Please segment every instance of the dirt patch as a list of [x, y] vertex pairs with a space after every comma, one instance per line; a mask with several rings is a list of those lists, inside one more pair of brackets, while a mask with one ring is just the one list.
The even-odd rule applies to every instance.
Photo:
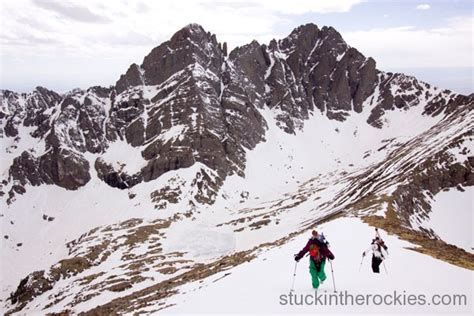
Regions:
[[126, 313], [132, 313], [138, 310], [151, 306], [156, 306], [156, 303], [167, 297], [178, 293], [177, 287], [183, 284], [203, 279], [222, 271], [229, 269], [242, 263], [252, 260], [255, 256], [250, 251], [236, 253], [232, 255], [224, 257], [212, 263], [208, 264], [200, 265], [192, 269], [170, 279], [161, 282], [149, 287], [126, 296], [115, 299], [106, 304], [97, 307], [79, 315], [110, 315]]
[[249, 227], [253, 228], [251, 229], [253, 230], [257, 230], [263, 227], [264, 226], [268, 225], [271, 221], [270, 219], [264, 219], [250, 224]]
[[129, 282], [122, 282], [111, 286], [105, 289], [114, 292], [120, 292], [130, 288], [132, 288], [132, 284]]
[[89, 284], [94, 280], [101, 276], [105, 274], [105, 272], [100, 272], [98, 273], [89, 275], [79, 280], [78, 281], [81, 286]]
[[141, 226], [136, 227], [132, 229], [128, 230], [126, 235], [120, 236], [126, 238], [125, 245], [132, 247], [138, 244], [141, 244], [149, 239], [151, 235], [158, 235], [160, 229], [168, 228], [172, 222], [165, 220], [155, 223], [151, 225]]

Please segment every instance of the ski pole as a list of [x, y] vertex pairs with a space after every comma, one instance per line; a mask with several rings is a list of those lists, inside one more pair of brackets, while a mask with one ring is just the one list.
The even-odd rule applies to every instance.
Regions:
[[294, 290], [294, 286], [296, 274], [298, 260], [297, 262], [296, 260], [295, 264], [293, 276], [292, 284], [290, 292], [293, 292]]
[[382, 262], [386, 273], [388, 276], [388, 272], [384, 261]]
[[362, 267], [363, 260], [365, 256], [362, 256], [362, 258], [359, 268], [359, 273], [361, 271], [361, 267]]
[[332, 277], [333, 283], [334, 292], [336, 292], [336, 289], [335, 282], [333, 269], [332, 262], [333, 261], [329, 260], [331, 268]]

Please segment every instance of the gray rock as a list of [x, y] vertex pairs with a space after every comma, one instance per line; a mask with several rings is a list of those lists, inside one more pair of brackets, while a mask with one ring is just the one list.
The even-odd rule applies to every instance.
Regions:
[[90, 167], [88, 161], [78, 154], [72, 151], [62, 148], [54, 148], [54, 149], [40, 157], [39, 165], [44, 183], [53, 183], [59, 186], [70, 190], [74, 190], [87, 184], [91, 178], [89, 171]]
[[[316, 111], [321, 111], [328, 119], [342, 121], [354, 113], [360, 113], [368, 106], [371, 114], [366, 122], [376, 128], [384, 128], [384, 115], [391, 110], [404, 110], [426, 102], [423, 115], [447, 115], [458, 108], [472, 103], [472, 98], [453, 94], [448, 91], [433, 91], [429, 85], [405, 75], [379, 72], [372, 57], [367, 58], [354, 48], [349, 47], [335, 29], [308, 24], [298, 27], [282, 40], [273, 40], [267, 45], [255, 41], [227, 52], [227, 44], [220, 45], [215, 36], [196, 24], [189, 24], [148, 54], [140, 65], [132, 64], [113, 86], [108, 88], [96, 86], [85, 90], [76, 89], [62, 95], [38, 86], [31, 94], [20, 94], [6, 90], [1, 90], [2, 106], [0, 120], [2, 134], [21, 143], [19, 131], [23, 126], [36, 127], [30, 135], [45, 144], [46, 153], [38, 157], [33, 151], [27, 150], [13, 160], [8, 177], [24, 189], [26, 185], [55, 184], [68, 189], [77, 189], [90, 181], [89, 164], [83, 155], [88, 152], [97, 156], [94, 166], [99, 178], [110, 186], [120, 189], [129, 188], [143, 181], [152, 181], [169, 171], [192, 166], [197, 161], [218, 173], [219, 181], [208, 175], [202, 175], [216, 193], [224, 178], [233, 174], [244, 176], [246, 160], [245, 152], [265, 140], [267, 125], [260, 109], [268, 108], [274, 110], [277, 125], [287, 133], [296, 133]], [[130, 146], [131, 153], [142, 156], [146, 161], [140, 172], [129, 176], [99, 158], [114, 141], [126, 141]], [[9, 191], [10, 201], [22, 190]], [[212, 201], [212, 196], [202, 200]]]

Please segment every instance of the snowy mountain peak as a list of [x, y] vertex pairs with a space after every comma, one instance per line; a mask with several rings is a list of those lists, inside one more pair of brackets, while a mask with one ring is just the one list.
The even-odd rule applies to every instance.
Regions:
[[[438, 89], [413, 77], [379, 71], [373, 59], [348, 46], [335, 29], [308, 24], [297, 28], [285, 38], [262, 45], [256, 41], [234, 49], [227, 55], [227, 47], [199, 25], [191, 24], [180, 30], [145, 56], [141, 64], [132, 64], [113, 86], [74, 90], [62, 95], [41, 87], [27, 94], [1, 90], [0, 137], [2, 144], [0, 188], [2, 239], [3, 266], [16, 267], [1, 277], [3, 296], [11, 295], [6, 308], [10, 311], [30, 311], [38, 306], [46, 312], [57, 312], [71, 308], [77, 311], [89, 311], [97, 305], [96, 296], [111, 304], [98, 307], [98, 313], [128, 312], [149, 306], [148, 299], [161, 303], [167, 297], [149, 298], [149, 294], [164, 284], [173, 288], [252, 259], [260, 249], [283, 244], [298, 233], [337, 216], [355, 216], [405, 238], [433, 256], [464, 267], [472, 267], [472, 255], [452, 245], [449, 256], [434, 250], [446, 244], [426, 222], [432, 211], [430, 202], [441, 190], [462, 190], [474, 184], [472, 139], [474, 98]], [[202, 244], [185, 245], [189, 230]], [[25, 260], [30, 252], [38, 255], [38, 261]], [[160, 271], [158, 276], [149, 271], [152, 266]]]
[[194, 24], [190, 24], [174, 34], [169, 41], [167, 41], [155, 48], [145, 57], [141, 65], [132, 64], [124, 75], [122, 75], [115, 85], [118, 95], [130, 87], [141, 85], [150, 85], [152, 86], [161, 84], [173, 75], [181, 71], [189, 65], [193, 63], [199, 63], [203, 65], [211, 63], [219, 70], [223, 59], [222, 49], [217, 41], [215, 36], [205, 31], [200, 25]]
[[181, 29], [181, 30], [174, 34], [172, 38], [178, 36], [182, 36], [183, 33], [188, 36], [194, 36], [196, 35], [201, 36], [207, 33], [201, 25], [196, 23], [190, 23]]
[[[389, 111], [400, 109], [406, 110], [419, 105], [424, 107], [424, 114], [436, 115], [464, 101], [447, 91], [440, 91], [411, 77], [377, 71], [373, 58], [367, 58], [355, 49], [348, 47], [338, 32], [330, 27], [319, 28], [312, 23], [295, 28], [286, 38], [263, 45], [255, 41], [233, 50], [226, 59], [221, 45], [214, 36], [196, 24], [190, 24], [177, 32], [168, 40], [152, 50], [144, 59], [142, 65], [132, 64], [112, 88], [92, 87], [86, 90], [74, 90], [62, 96], [39, 86], [28, 96], [2, 91], [2, 101], [4, 132], [7, 137], [17, 136], [19, 126], [38, 126], [34, 137], [45, 146], [35, 154], [67, 153], [69, 157], [78, 156], [67, 163], [73, 171], [56, 179], [45, 171], [44, 175], [22, 171], [32, 159], [41, 167], [43, 158], [28, 151], [17, 153], [18, 159], [11, 159], [10, 181], [39, 184], [52, 182], [70, 189], [86, 184], [90, 178], [89, 166], [94, 166], [100, 179], [114, 187], [130, 188], [142, 182], [153, 181], [168, 171], [189, 167], [198, 161], [217, 172], [222, 179], [235, 173], [244, 176], [246, 153], [264, 139], [268, 124], [260, 112], [265, 108], [271, 109], [278, 127], [291, 135], [302, 129], [315, 112], [320, 112], [330, 120], [344, 121], [352, 115], [365, 112], [367, 124], [382, 129], [387, 123], [384, 117]], [[137, 151], [143, 159], [130, 169], [133, 175], [96, 157], [86, 163], [84, 153], [98, 154], [106, 152], [116, 141], [124, 141]]]

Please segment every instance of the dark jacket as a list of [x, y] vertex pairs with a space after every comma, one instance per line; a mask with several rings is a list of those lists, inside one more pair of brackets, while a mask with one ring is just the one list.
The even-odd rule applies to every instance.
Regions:
[[295, 256], [295, 260], [300, 260], [310, 249], [310, 245], [314, 244], [318, 247], [321, 255], [321, 260], [323, 260], [326, 258], [331, 259], [329, 260], [334, 260], [335, 257], [332, 252], [328, 249], [327, 244], [322, 242], [316, 238], [312, 237], [308, 241], [305, 247]]

